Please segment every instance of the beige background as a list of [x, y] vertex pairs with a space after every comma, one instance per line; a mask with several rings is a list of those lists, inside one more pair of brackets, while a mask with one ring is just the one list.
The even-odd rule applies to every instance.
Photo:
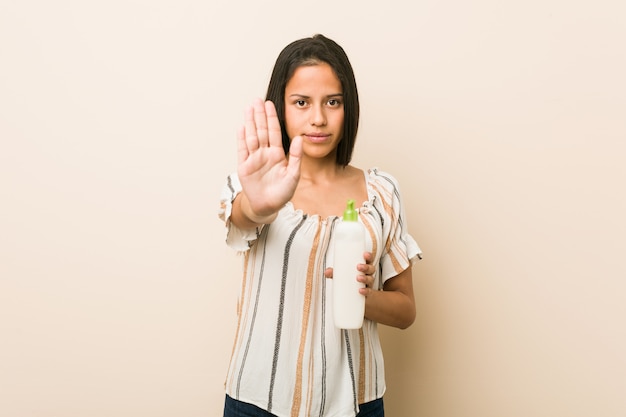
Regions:
[[246, 104], [264, 93], [273, 62], [284, 44], [320, 31], [342, 43], [351, 58], [360, 88], [363, 118], [354, 162], [360, 167], [378, 166], [393, 173], [402, 184], [412, 233], [426, 254], [414, 272], [418, 321], [407, 331], [385, 329], [382, 335], [388, 367], [387, 411], [390, 417], [626, 416], [625, 150], [626, 116], [625, 8], [623, 1], [546, 1], [506, 2], [492, 0], [258, 2], [180, 0], [40, 1], [2, 1], [0, 8], [0, 413], [1, 417], [221, 416], [224, 378], [233, 335], [239, 274], [237, 258], [223, 243], [223, 231], [215, 213], [224, 175], [235, 169], [235, 132]]

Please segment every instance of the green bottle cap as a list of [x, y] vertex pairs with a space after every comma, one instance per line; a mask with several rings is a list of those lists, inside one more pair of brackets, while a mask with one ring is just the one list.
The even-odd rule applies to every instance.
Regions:
[[354, 207], [355, 201], [351, 199], [347, 201], [347, 205], [346, 209], [343, 214], [343, 221], [358, 221], [358, 213], [355, 209]]

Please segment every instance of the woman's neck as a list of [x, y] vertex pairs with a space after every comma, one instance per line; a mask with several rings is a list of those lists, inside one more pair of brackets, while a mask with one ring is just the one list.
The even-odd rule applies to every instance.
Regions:
[[301, 180], [317, 182], [334, 181], [339, 177], [345, 175], [347, 167], [339, 165], [334, 161], [309, 159], [303, 158], [301, 166]]

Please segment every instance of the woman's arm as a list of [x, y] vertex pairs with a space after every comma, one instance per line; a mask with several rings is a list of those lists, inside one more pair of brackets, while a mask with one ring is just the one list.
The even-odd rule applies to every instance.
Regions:
[[299, 180], [300, 172], [300, 160], [302, 152], [302, 137], [293, 138], [290, 148], [289, 157], [286, 156], [282, 144], [282, 135], [279, 121], [273, 103], [268, 101], [256, 100], [253, 105], [246, 109], [244, 125], [238, 130], [238, 176], [243, 190], [233, 201], [231, 220], [238, 228], [247, 229], [272, 222], [275, 218], [278, 211], [293, 196]]
[[277, 211], [265, 217], [261, 216], [255, 214], [250, 207], [250, 203], [245, 192], [240, 192], [235, 198], [233, 202], [232, 211], [230, 218], [232, 223], [242, 230], [252, 229], [261, 225], [271, 223], [277, 215]]
[[[390, 278], [384, 283], [383, 290], [380, 291], [372, 289], [370, 284], [360, 291], [366, 296], [365, 311], [365, 318], [383, 324], [403, 329], [407, 328], [414, 322], [416, 313], [412, 277], [412, 269], [410, 265], [409, 267], [399, 274], [394, 277]], [[373, 283], [372, 277], [367, 275], [359, 277], [359, 281]]]
[[[412, 276], [412, 267], [410, 266], [399, 274], [387, 280], [383, 286], [383, 290], [376, 290], [372, 288], [374, 281], [375, 266], [371, 264], [373, 258], [371, 252], [364, 252], [364, 259], [367, 263], [357, 265], [357, 270], [364, 275], [357, 275], [357, 280], [365, 284], [365, 288], [358, 290], [366, 297], [365, 308], [365, 318], [386, 325], [403, 329], [408, 328], [414, 321], [416, 316]], [[328, 267], [325, 271], [325, 277], [329, 278], [333, 278], [333, 269]]]

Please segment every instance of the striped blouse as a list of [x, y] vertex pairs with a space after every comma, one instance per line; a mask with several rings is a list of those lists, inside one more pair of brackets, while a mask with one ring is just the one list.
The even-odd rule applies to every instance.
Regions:
[[[333, 230], [340, 218], [336, 216], [326, 218], [304, 213], [287, 203], [272, 223], [252, 230], [241, 230], [229, 222], [233, 201], [242, 188], [234, 173], [228, 177], [221, 198], [219, 216], [226, 224], [226, 243], [241, 254], [243, 265], [241, 290], [237, 304], [238, 324], [225, 386], [226, 394], [238, 400], [253, 404], [280, 417], [313, 416], [341, 417], [357, 415], [359, 404], [381, 398], [385, 392], [384, 364], [376, 322], [365, 320], [362, 328], [357, 330], [341, 330], [334, 326], [332, 316], [332, 279], [324, 278], [324, 270], [333, 265]], [[373, 288], [382, 289], [384, 281], [399, 274], [421, 255], [418, 245], [408, 232], [406, 219], [397, 182], [392, 176], [377, 169], [370, 169], [365, 175], [368, 199], [359, 210], [359, 217], [366, 229], [366, 247], [374, 256], [374, 262], [378, 265]]]

